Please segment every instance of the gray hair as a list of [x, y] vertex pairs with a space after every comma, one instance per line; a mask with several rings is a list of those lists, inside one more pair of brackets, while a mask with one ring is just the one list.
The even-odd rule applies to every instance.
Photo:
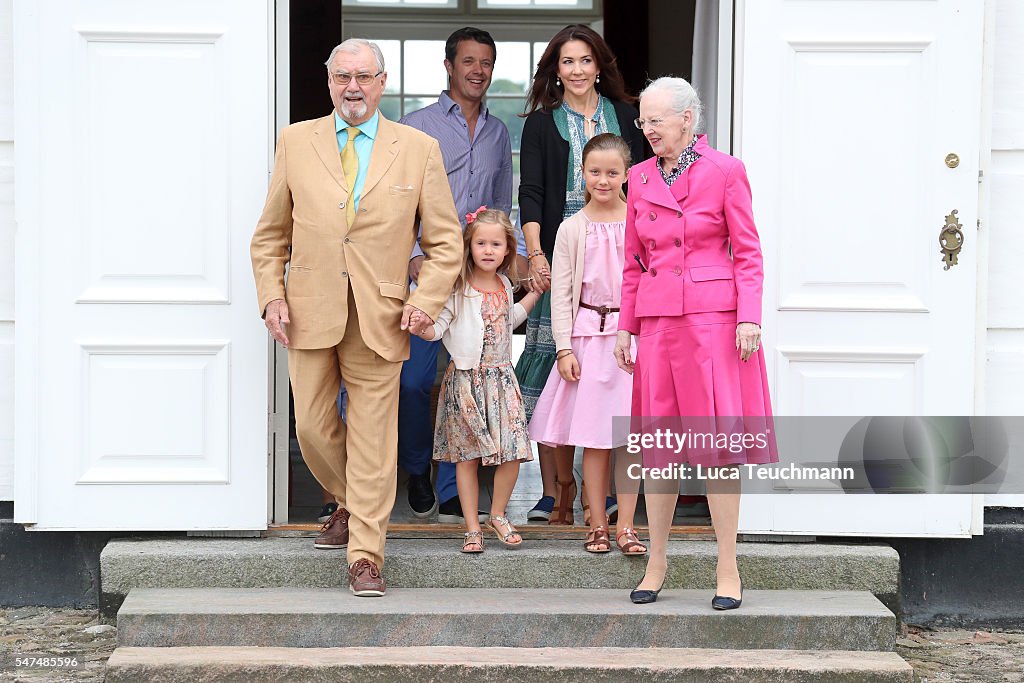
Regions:
[[358, 54], [365, 48], [369, 49], [373, 54], [377, 63], [378, 71], [385, 71], [385, 63], [383, 54], [377, 43], [361, 38], [351, 38], [346, 40], [334, 47], [324, 65], [329, 69], [337, 53], [342, 52], [350, 54]]
[[668, 94], [670, 99], [670, 105], [675, 113], [681, 114], [688, 109], [692, 111], [694, 119], [694, 133], [701, 131], [703, 120], [703, 105], [696, 90], [688, 81], [680, 77], [664, 76], [649, 83], [640, 94], [641, 99], [648, 94], [656, 92], [664, 92]]

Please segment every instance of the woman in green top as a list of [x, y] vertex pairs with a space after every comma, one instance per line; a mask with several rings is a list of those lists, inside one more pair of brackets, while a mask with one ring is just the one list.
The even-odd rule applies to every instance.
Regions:
[[[634, 163], [647, 158], [643, 137], [632, 123], [638, 114], [633, 105], [636, 99], [627, 94], [611, 50], [600, 35], [585, 25], [575, 24], [563, 28], [553, 37], [540, 59], [528, 97], [528, 108], [521, 139], [519, 214], [527, 246], [532, 288], [545, 293], [528, 318], [525, 350], [515, 368], [529, 419], [556, 358], [550, 319], [550, 265], [557, 229], [563, 220], [581, 210], [585, 202], [581, 155], [583, 147], [591, 137], [605, 132], [621, 135], [629, 145]], [[543, 496], [527, 517], [552, 523], [571, 524], [576, 487], [572, 470], [573, 446], [556, 448], [538, 444], [544, 488]], [[614, 499], [609, 499], [609, 514], [613, 514]]]

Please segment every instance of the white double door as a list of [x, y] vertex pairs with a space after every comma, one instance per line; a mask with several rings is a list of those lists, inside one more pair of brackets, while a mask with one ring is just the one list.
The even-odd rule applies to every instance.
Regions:
[[273, 0], [15, 0], [17, 278], [16, 309], [16, 519], [38, 529], [259, 529], [267, 523], [267, 341], [258, 316], [247, 246], [265, 196], [272, 146]]
[[[783, 416], [972, 415], [974, 407], [978, 186], [984, 4], [979, 0], [742, 0], [737, 3], [736, 101], [733, 146], [748, 168], [765, 259], [765, 342], [776, 413]], [[969, 535], [977, 501], [970, 495], [763, 495], [744, 497], [740, 528], [756, 533], [946, 536]], [[947, 215], [956, 211], [965, 240], [956, 265], [945, 270], [938, 239]]]

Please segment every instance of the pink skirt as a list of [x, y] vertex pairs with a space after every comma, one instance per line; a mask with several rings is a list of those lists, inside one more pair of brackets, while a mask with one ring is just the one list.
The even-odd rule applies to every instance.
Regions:
[[[658, 467], [671, 462], [711, 467], [732, 464], [761, 464], [779, 462], [772, 422], [772, 411], [763, 352], [760, 348], [747, 362], [742, 362], [736, 344], [736, 311], [691, 314], [668, 318], [642, 318], [637, 344], [632, 400], [632, 431], [648, 432], [659, 427], [682, 433], [715, 434], [716, 438], [695, 440], [700, 446], [677, 450], [644, 449], [644, 461]], [[742, 433], [749, 433], [752, 439], [741, 439]], [[729, 447], [722, 447], [722, 438], [729, 442]]]
[[630, 413], [633, 378], [617, 366], [613, 353], [616, 335], [572, 337], [571, 346], [580, 366], [580, 379], [575, 382], [566, 382], [558, 372], [557, 364], [552, 368], [531, 419], [529, 433], [532, 440], [548, 445], [574, 445], [586, 448], [609, 449], [624, 445], [626, 438], [625, 429], [619, 429], [618, 439], [613, 433], [613, 417], [626, 418]]

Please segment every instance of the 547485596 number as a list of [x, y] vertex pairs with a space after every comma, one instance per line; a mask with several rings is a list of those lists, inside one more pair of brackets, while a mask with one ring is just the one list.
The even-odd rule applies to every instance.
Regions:
[[76, 669], [81, 667], [81, 662], [77, 656], [15, 656], [12, 661], [7, 664], [13, 663], [14, 669]]

